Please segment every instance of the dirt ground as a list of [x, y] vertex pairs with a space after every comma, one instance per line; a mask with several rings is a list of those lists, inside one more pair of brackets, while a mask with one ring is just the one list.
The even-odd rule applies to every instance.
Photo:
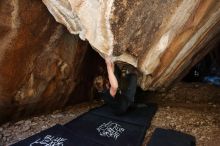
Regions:
[[[157, 103], [159, 108], [155, 115], [153, 119], [150, 127], [147, 131], [143, 145], [144, 146], [147, 144], [155, 128], [164, 128], [177, 130], [186, 133], [190, 134], [196, 137], [197, 146], [220, 146], [220, 88], [205, 84], [195, 83], [179, 83], [166, 93], [139, 93], [138, 98], [139, 102], [145, 103], [152, 102]], [[15, 122], [10, 122], [0, 126], [0, 145], [8, 145], [14, 143], [50, 127], [58, 123], [64, 124], [89, 110], [90, 109], [102, 105], [102, 101], [94, 101], [92, 102], [88, 102], [69, 107], [62, 111], [56, 111], [50, 114], [34, 117], [28, 119]]]

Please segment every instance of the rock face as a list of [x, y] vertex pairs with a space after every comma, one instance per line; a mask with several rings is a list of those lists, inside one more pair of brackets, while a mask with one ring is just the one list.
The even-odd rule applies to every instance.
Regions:
[[20, 116], [43, 111], [44, 113], [51, 109], [63, 106], [68, 100], [70, 94], [75, 88], [79, 81], [80, 75], [80, 68], [83, 63], [84, 57], [88, 49], [88, 43], [82, 41], [76, 36], [69, 34], [65, 27], [57, 23], [47, 10], [42, 1], [36, 0], [0, 0], [0, 43], [1, 41], [0, 50], [0, 63], [1, 67], [0, 72], [0, 123], [5, 120], [12, 119]]
[[[88, 40], [91, 45], [101, 56], [108, 55], [112, 57], [115, 61], [121, 61], [134, 65], [141, 73], [139, 76], [139, 85], [145, 90], [158, 90], [168, 86], [175, 81], [180, 78], [196, 63], [213, 48], [216, 48], [220, 39], [220, 1], [214, 0], [193, 0], [195, 1], [184, 0], [79, 0], [0, 0], [0, 63], [1, 67], [0, 74], [0, 123], [5, 120], [13, 119], [25, 115], [29, 115], [33, 113], [44, 112], [56, 108], [61, 107], [71, 100], [73, 102], [82, 100], [82, 97], [91, 97], [84, 94], [90, 94], [91, 82], [94, 76], [99, 70], [103, 72], [103, 68], [99, 68], [99, 63], [103, 65], [102, 59], [92, 53], [88, 43], [82, 41], [75, 35], [71, 35], [66, 28], [73, 34], [78, 34], [82, 40]], [[57, 21], [64, 25], [58, 24], [49, 13], [49, 12], [54, 16]]]
[[84, 40], [88, 40], [93, 47], [101, 56], [108, 55], [112, 56], [116, 60], [123, 61], [133, 65], [142, 73], [139, 78], [139, 85], [145, 90], [153, 90], [162, 89], [168, 86], [176, 80], [180, 78], [212, 48], [212, 44], [218, 42], [218, 38], [220, 31], [220, 1], [212, 0], [196, 0], [192, 1], [186, 0], [136, 0], [134, 1], [128, 0], [60, 0], [42, 0], [57, 21], [65, 25], [72, 34], [79, 34], [80, 38]]

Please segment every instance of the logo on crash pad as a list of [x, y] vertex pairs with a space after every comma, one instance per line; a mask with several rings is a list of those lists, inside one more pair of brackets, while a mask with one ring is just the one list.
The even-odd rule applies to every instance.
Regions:
[[117, 139], [125, 130], [125, 129], [121, 127], [122, 126], [118, 124], [111, 121], [110, 122], [101, 124], [97, 129], [98, 133], [99, 131], [100, 136], [109, 137], [110, 139], [110, 137], [115, 139], [116, 141]]
[[32, 146], [39, 145], [48, 146], [63, 146], [65, 141], [67, 141], [67, 139], [60, 137], [56, 137], [51, 135], [47, 135], [43, 138], [40, 138], [35, 141], [28, 146]]

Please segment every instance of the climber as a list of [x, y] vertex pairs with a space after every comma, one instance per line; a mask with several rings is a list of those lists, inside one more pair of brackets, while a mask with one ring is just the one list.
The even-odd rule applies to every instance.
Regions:
[[137, 73], [133, 66], [132, 68], [130, 65], [129, 69], [124, 67], [121, 72], [117, 65], [114, 64], [110, 57], [106, 56], [105, 58], [105, 62], [107, 67], [108, 76], [108, 80], [103, 77], [104, 76], [99, 76], [95, 78], [94, 83], [95, 88], [98, 90], [99, 94], [107, 105], [110, 106], [114, 113], [114, 114], [119, 115], [126, 113], [126, 112], [130, 106], [131, 107], [134, 103], [134, 97], [136, 92], [137, 80]]

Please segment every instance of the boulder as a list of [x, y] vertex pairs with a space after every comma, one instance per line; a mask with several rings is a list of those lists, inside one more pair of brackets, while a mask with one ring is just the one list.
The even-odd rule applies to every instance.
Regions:
[[193, 0], [195, 1], [186, 0], [102, 0], [42, 0], [56, 20], [66, 26], [69, 31], [73, 34], [78, 34], [82, 40], [88, 40], [93, 47], [101, 56], [108, 55], [112, 57], [116, 61], [122, 61], [132, 65], [138, 69], [141, 73], [139, 76], [139, 85], [145, 90], [163, 90], [174, 82], [183, 77], [189, 70], [193, 66], [213, 48], [213, 43], [218, 41], [220, 29], [219, 25], [220, 21], [220, 1], [212, 0]]
[[0, 123], [6, 120], [15, 119], [24, 115], [30, 115], [34, 113], [46, 112], [55, 108], [59, 108], [65, 105], [69, 101], [69, 96], [74, 90], [77, 84], [79, 84], [81, 76], [81, 68], [84, 58], [89, 47], [88, 43], [82, 41], [76, 36], [69, 34], [65, 27], [57, 23], [47, 10], [42, 1], [36, 0], [0, 0], [0, 43], [0, 63], [1, 67], [0, 72]]

